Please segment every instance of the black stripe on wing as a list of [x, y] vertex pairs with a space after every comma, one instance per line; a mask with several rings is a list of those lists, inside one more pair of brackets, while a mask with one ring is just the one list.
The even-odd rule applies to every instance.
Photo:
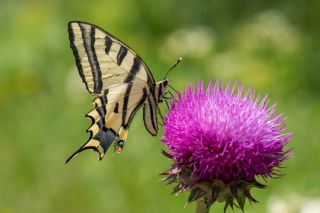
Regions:
[[135, 77], [139, 71], [141, 66], [141, 61], [139, 57], [135, 57], [134, 60], [133, 64], [130, 70], [130, 73], [124, 81], [124, 83], [128, 83], [133, 81], [135, 78]]
[[142, 107], [146, 100], [148, 95], [147, 92], [147, 91], [144, 87], [143, 92], [143, 94], [139, 101], [136, 105], [134, 109], [132, 111], [127, 120], [126, 117], [124, 121], [125, 123], [121, 124], [126, 128], [130, 128], [129, 127], [132, 121], [134, 116], [138, 110]]
[[77, 47], [75, 45], [75, 37], [74, 32], [71, 25], [73, 23], [69, 22], [68, 26], [69, 38], [70, 42], [70, 46], [72, 50], [75, 57], [76, 65], [78, 69], [80, 77], [85, 84], [88, 91], [89, 89], [87, 83], [86, 85], [85, 77], [83, 72], [83, 68], [81, 62], [80, 56]]
[[110, 50], [113, 42], [112, 43], [112, 38], [111, 40], [110, 36], [105, 36], [105, 51], [106, 55], [109, 55]]
[[120, 66], [121, 65], [123, 60], [127, 54], [128, 50], [126, 47], [122, 46], [121, 47], [117, 55], [117, 64]]
[[122, 117], [122, 124], [125, 128], [127, 127], [126, 124], [127, 108], [128, 108], [129, 98], [132, 87], [132, 84], [129, 84], [127, 88], [124, 96], [123, 107], [122, 112], [123, 110]]
[[100, 66], [97, 57], [94, 45], [95, 43], [95, 27], [91, 26], [90, 27], [89, 29], [84, 26], [87, 26], [80, 23], [79, 25], [80, 27], [83, 39], [84, 45], [85, 50], [88, 57], [89, 62], [92, 72], [94, 84], [94, 92], [95, 94], [99, 94], [101, 92], [103, 83], [102, 83]]

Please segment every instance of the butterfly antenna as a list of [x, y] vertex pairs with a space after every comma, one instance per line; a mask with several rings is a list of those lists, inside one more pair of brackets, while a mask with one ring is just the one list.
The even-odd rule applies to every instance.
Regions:
[[179, 64], [182, 59], [182, 57], [180, 57], [175, 63], [167, 72], [164, 78], [165, 80], [172, 69], [173, 70], [178, 64]]

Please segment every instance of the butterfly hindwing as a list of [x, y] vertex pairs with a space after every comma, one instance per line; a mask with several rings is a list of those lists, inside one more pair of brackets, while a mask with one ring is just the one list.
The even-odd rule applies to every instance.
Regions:
[[67, 160], [67, 162], [73, 157], [80, 152], [87, 149], [92, 149], [99, 153], [99, 159], [101, 160], [113, 141], [115, 144], [115, 149], [120, 152], [126, 140], [128, 129], [135, 114], [143, 105], [147, 97], [147, 93], [145, 89], [138, 84], [134, 85], [128, 83], [110, 87], [110, 88], [105, 91], [105, 94], [94, 99], [93, 101], [95, 108], [86, 114], [86, 117], [90, 118], [92, 122], [91, 126], [88, 128], [87, 132], [90, 132], [90, 137], [88, 141]]

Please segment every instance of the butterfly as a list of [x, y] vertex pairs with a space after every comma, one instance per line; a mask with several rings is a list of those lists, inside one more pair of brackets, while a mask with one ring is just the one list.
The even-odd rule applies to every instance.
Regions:
[[122, 152], [126, 140], [129, 128], [133, 118], [138, 110], [143, 107], [143, 118], [145, 126], [149, 133], [154, 136], [157, 135], [158, 129], [157, 112], [159, 112], [159, 103], [162, 103], [168, 88], [168, 79], [157, 82], [154, 79], [150, 70], [137, 53], [130, 48], [114, 36], [95, 25], [83, 22], [74, 21], [68, 23], [68, 28], [70, 44], [80, 76], [90, 94], [95, 97], [93, 101], [94, 108], [85, 115], [93, 122], [87, 131], [90, 135], [89, 140], [67, 159], [66, 163], [70, 161], [73, 157], [84, 150], [91, 149], [99, 153], [99, 160], [101, 160], [112, 143], [114, 143], [114, 147], [117, 152]]

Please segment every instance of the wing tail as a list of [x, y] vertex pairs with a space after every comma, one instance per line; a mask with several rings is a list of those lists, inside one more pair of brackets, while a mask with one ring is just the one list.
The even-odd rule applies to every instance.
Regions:
[[[81, 152], [88, 149], [91, 149], [99, 153], [99, 160], [102, 160], [103, 156], [104, 156], [107, 149], [106, 149], [102, 146], [101, 142], [93, 139], [91, 139], [87, 142], [75, 152], [66, 160], [66, 164], [67, 163], [74, 157]], [[111, 144], [112, 140], [110, 143]]]
[[86, 114], [86, 117], [90, 118], [92, 122], [91, 126], [88, 128], [87, 132], [89, 132], [90, 136], [87, 142], [68, 158], [66, 162], [67, 163], [74, 157], [79, 153], [85, 150], [90, 149], [91, 149], [99, 154], [99, 160], [100, 160], [104, 157], [105, 153], [108, 149], [114, 140], [117, 140], [118, 136], [117, 132], [118, 131], [111, 128], [107, 128], [105, 124], [105, 117], [109, 118], [107, 119], [112, 119], [113, 115], [114, 114], [111, 114], [107, 116], [106, 111], [106, 105], [102, 105], [98, 106], [96, 104], [96, 108]]
[[102, 121], [101, 119], [97, 121], [95, 117], [91, 117], [90, 113], [92, 114], [93, 111], [97, 111], [94, 109], [85, 116], [88, 117], [93, 121], [90, 127], [86, 132], [90, 132], [90, 136], [88, 141], [81, 147], [68, 158], [66, 162], [67, 163], [74, 157], [81, 152], [88, 149], [91, 149], [99, 154], [99, 160], [102, 160], [106, 152], [114, 140], [118, 141], [118, 134], [113, 129], [109, 129], [104, 126]]
[[[124, 127], [123, 122], [123, 111], [118, 108], [124, 104], [118, 98], [114, 98], [115, 93], [111, 89], [111, 92], [106, 91], [105, 95], [98, 97], [94, 99], [94, 104], [95, 108], [86, 114], [87, 118], [91, 119], [92, 122], [90, 126], [87, 130], [90, 134], [88, 141], [69, 157], [66, 162], [67, 163], [74, 157], [81, 152], [85, 150], [90, 149], [98, 153], [99, 155], [99, 161], [103, 158], [106, 152], [114, 141], [114, 148], [118, 153], [122, 151], [127, 135], [127, 128]], [[135, 104], [130, 107], [134, 108]], [[113, 99], [117, 100], [119, 101], [114, 101]]]

